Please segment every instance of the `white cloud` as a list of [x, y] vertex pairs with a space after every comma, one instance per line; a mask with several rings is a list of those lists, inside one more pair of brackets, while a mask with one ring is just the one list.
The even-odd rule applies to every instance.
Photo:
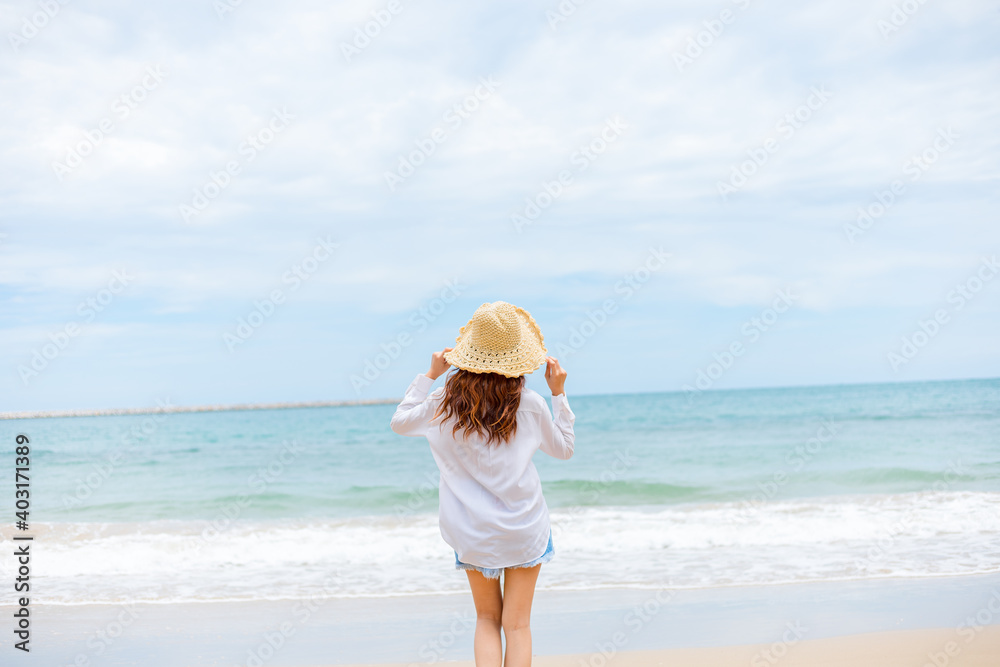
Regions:
[[[5, 97], [0, 112], [0, 278], [0, 292], [17, 314], [0, 332], [11, 341], [49, 327], [116, 266], [129, 266], [139, 277], [120, 316], [143, 328], [177, 317], [212, 340], [233, 315], [271, 288], [322, 232], [342, 241], [342, 250], [295, 298], [295, 305], [328, 314], [343, 306], [381, 318], [404, 318], [455, 275], [470, 283], [469, 302], [508, 291], [580, 313], [638, 264], [651, 244], [675, 255], [642, 297], [643, 317], [655, 318], [671, 304], [694, 304], [728, 317], [731, 309], [759, 308], [779, 286], [795, 285], [803, 292], [801, 309], [855, 328], [884, 326], [860, 313], [867, 308], [931, 307], [953, 280], [998, 245], [996, 187], [1000, 172], [1000, 98], [989, 22], [996, 9], [984, 2], [929, 3], [886, 39], [875, 25], [895, 3], [831, 2], [816, 3], [587, 3], [552, 31], [539, 4], [456, 6], [409, 2], [349, 64], [340, 49], [383, 3], [292, 2], [281, 5], [243, 4], [220, 21], [209, 4], [135, 8], [125, 2], [94, 8], [71, 4], [19, 52], [4, 57]], [[853, 246], [842, 230], [877, 193], [905, 175], [904, 161], [928, 147], [941, 127], [953, 127], [960, 137]], [[517, 234], [509, 218], [564, 168], [573, 180], [534, 224]], [[438, 126], [448, 137], [394, 193], [386, 187], [384, 174]], [[177, 209], [232, 159], [242, 170], [192, 223], [184, 223]], [[107, 116], [115, 128], [62, 183], [51, 165]], [[779, 149], [724, 203], [716, 186], [768, 138], [780, 138]], [[737, 18], [681, 73], [673, 57], [725, 7]], [[586, 170], [577, 170], [572, 156], [617, 115], [628, 127]], [[804, 104], [813, 86], [826, 86], [832, 95], [791, 137], [779, 137], [775, 123]], [[159, 64], [167, 76], [126, 118], [117, 118], [111, 105]], [[296, 119], [250, 160], [238, 149], [282, 107]], [[444, 120], [448, 109], [473, 93], [483, 76], [501, 85], [456, 127]], [[362, 322], [345, 334], [362, 347], [386, 333]], [[8, 31], [35, 8], [32, 2], [4, 3]], [[179, 346], [169, 358], [199, 357], [204, 351]], [[997, 360], [983, 352], [983, 367], [996, 368]], [[702, 336], [679, 343], [699, 350]]]

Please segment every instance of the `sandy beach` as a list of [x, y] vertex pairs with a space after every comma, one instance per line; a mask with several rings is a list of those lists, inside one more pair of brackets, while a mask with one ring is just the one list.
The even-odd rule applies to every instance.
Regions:
[[[537, 591], [532, 620], [535, 653], [540, 667], [585, 667], [677, 665], [743, 666], [946, 667], [995, 667], [1000, 651], [1000, 574], [974, 576], [682, 590], [641, 590]], [[470, 595], [433, 595], [166, 604], [40, 605], [33, 609], [31, 665], [94, 664], [151, 667], [405, 665], [472, 665], [472, 642], [475, 620]], [[0, 614], [9, 617], [11, 607], [1, 607]]]
[[[957, 639], [953, 628], [867, 634], [816, 640], [805, 640], [784, 650], [766, 644], [687, 649], [626, 651], [607, 656], [600, 654], [572, 654], [552, 656], [537, 656], [532, 663], [538, 667], [663, 667], [670, 666], [727, 667], [761, 667], [779, 664], [783, 667], [921, 667], [926, 664], [935, 667], [994, 667], [1000, 663], [1000, 627], [993, 626], [980, 633], [967, 645]], [[457, 661], [446, 663], [450, 667], [474, 667], [474, 661]], [[401, 664], [380, 667], [409, 667]]]

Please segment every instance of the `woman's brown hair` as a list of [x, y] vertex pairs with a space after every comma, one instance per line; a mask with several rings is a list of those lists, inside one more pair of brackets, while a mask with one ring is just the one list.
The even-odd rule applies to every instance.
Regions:
[[453, 435], [461, 429], [466, 436], [473, 432], [480, 436], [486, 436], [488, 445], [494, 441], [498, 444], [508, 442], [515, 434], [517, 425], [516, 415], [525, 381], [525, 376], [510, 378], [498, 373], [488, 372], [478, 373], [458, 369], [448, 377], [445, 385], [445, 394], [434, 416], [443, 415], [442, 420], [454, 417]]

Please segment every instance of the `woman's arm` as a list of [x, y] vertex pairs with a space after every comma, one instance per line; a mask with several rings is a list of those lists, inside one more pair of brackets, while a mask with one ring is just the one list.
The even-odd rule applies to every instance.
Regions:
[[443, 351], [433, 353], [430, 370], [425, 374], [418, 375], [411, 383], [391, 419], [390, 425], [393, 431], [401, 435], [414, 436], [421, 436], [426, 434], [426, 427], [433, 417], [434, 403], [425, 400], [430, 389], [436, 379], [451, 366], [443, 358], [444, 353], [452, 348], [447, 348]]
[[559, 364], [558, 360], [552, 357], [547, 357], [547, 365], [545, 374], [546, 380], [552, 393], [553, 416], [550, 418], [548, 414], [541, 415], [541, 450], [548, 455], [565, 460], [571, 458], [574, 452], [575, 442], [574, 424], [575, 416], [570, 408], [564, 389], [564, 385], [567, 373]]
[[556, 458], [565, 460], [571, 458], [574, 452], [575, 444], [574, 422], [575, 416], [570, 408], [565, 393], [552, 396], [554, 417], [550, 417], [546, 414], [540, 414], [541, 426], [541, 444], [540, 449], [545, 453]]

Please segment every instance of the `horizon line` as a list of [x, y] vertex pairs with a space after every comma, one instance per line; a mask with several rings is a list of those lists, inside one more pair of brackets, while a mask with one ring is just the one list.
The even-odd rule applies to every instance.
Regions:
[[[345, 407], [371, 405], [398, 404], [403, 398], [391, 398], [289, 402], [222, 404], [120, 408], [50, 410], [35, 410], [8, 412], [0, 412], [0, 420], [104, 416], [239, 411], [333, 407]], [[728, 392], [858, 386], [876, 385], [911, 384], [998, 380], [998, 377], [961, 378], [870, 382], [855, 382], [727, 388], [699, 390], [695, 393]], [[622, 396], [652, 394], [673, 394], [692, 393], [683, 389], [674, 390], [606, 393], [574, 394], [578, 397]]]

